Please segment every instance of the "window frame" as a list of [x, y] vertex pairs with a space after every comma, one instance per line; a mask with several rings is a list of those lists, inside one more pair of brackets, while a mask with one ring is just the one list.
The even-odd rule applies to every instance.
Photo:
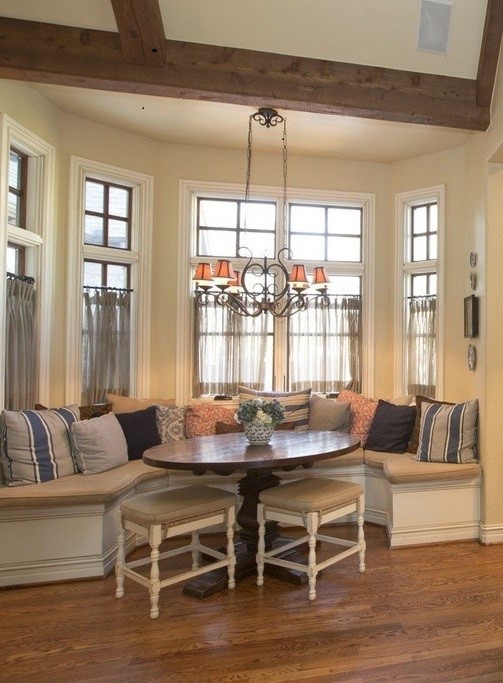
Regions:
[[[192, 290], [190, 276], [191, 268], [197, 261], [196, 209], [198, 197], [238, 199], [243, 201], [243, 188], [241, 184], [182, 180], [179, 185], [180, 197], [179, 222], [185, 228], [179, 231], [178, 258], [178, 292], [176, 358], [176, 400], [180, 405], [209, 399], [192, 399], [193, 356], [193, 313], [191, 305]], [[297, 203], [319, 205], [354, 206], [362, 209], [362, 259], [361, 263], [349, 262], [330, 262], [342, 275], [360, 273], [362, 278], [363, 320], [362, 340], [363, 360], [362, 391], [371, 395], [374, 389], [374, 276], [375, 194], [294, 188], [288, 189], [288, 205]], [[251, 201], [270, 201], [273, 197], [277, 205], [277, 223], [283, 226], [283, 187], [255, 185], [250, 188]], [[285, 331], [276, 334], [274, 347], [276, 375], [274, 385], [281, 391], [288, 373], [288, 359], [281, 356], [280, 350], [286, 347]], [[283, 230], [278, 230], [276, 242], [276, 252], [285, 246], [286, 235]], [[309, 268], [327, 263], [315, 261], [304, 261]], [[217, 258], [208, 258], [211, 263], [216, 262]], [[232, 259], [237, 264], [240, 259]], [[303, 260], [296, 257], [295, 262]]]
[[[401, 193], [395, 196], [396, 261], [395, 305], [395, 383], [394, 390], [396, 395], [406, 394], [406, 314], [405, 309], [406, 299], [410, 294], [410, 279], [415, 275], [429, 275], [435, 273], [437, 278], [436, 350], [436, 375], [435, 398], [442, 399], [444, 395], [444, 267], [445, 229], [445, 185], [439, 185]], [[437, 203], [437, 258], [423, 261], [412, 261], [412, 208]]]
[[[7, 179], [0, 186], [0, 261], [6, 271], [6, 251], [8, 242], [25, 249], [25, 274], [34, 277], [37, 294], [36, 324], [37, 334], [36, 362], [37, 370], [36, 390], [38, 401], [50, 405], [50, 370], [51, 348], [52, 294], [55, 275], [54, 260], [55, 172], [55, 147], [7, 115], [0, 113], [0, 178]], [[27, 187], [25, 227], [15, 226], [7, 222], [8, 180], [9, 159], [11, 147], [27, 156]], [[6, 324], [5, 307], [0, 307], [0, 357], [5, 357], [5, 328]], [[0, 277], [0, 301], [5, 301], [6, 291], [6, 277]], [[5, 389], [3, 380], [0, 384], [0, 406], [4, 406]]]
[[[70, 232], [68, 250], [68, 277], [69, 287], [67, 317], [67, 344], [65, 401], [80, 403], [82, 379], [82, 300], [84, 260], [130, 265], [130, 285], [134, 291], [131, 316], [131, 395], [148, 396], [150, 392], [151, 265], [152, 257], [153, 207], [153, 176], [79, 157], [72, 155], [70, 164], [69, 219]], [[129, 250], [88, 244], [84, 243], [85, 182], [87, 178], [100, 180], [115, 185], [127, 186], [132, 189], [130, 219], [131, 233]]]

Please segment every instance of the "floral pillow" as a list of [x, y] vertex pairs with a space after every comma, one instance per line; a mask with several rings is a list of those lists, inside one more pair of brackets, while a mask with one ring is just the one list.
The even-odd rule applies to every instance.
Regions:
[[355, 435], [360, 439], [362, 448], [365, 445], [373, 418], [379, 402], [348, 390], [344, 390], [339, 393], [338, 402], [350, 403], [351, 423], [349, 433]]
[[223, 422], [235, 424], [234, 416], [235, 412], [235, 408], [228, 408], [210, 403], [202, 403], [190, 406], [187, 410], [185, 425], [186, 435], [188, 438], [200, 436], [207, 436], [216, 434], [216, 426], [217, 422]]

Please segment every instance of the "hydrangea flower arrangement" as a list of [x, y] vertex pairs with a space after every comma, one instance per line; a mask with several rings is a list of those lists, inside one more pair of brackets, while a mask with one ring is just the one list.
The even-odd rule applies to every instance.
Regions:
[[253, 399], [241, 403], [235, 415], [235, 419], [239, 424], [255, 422], [261, 423], [267, 426], [274, 425], [282, 422], [284, 418], [284, 406], [276, 399], [269, 400]]

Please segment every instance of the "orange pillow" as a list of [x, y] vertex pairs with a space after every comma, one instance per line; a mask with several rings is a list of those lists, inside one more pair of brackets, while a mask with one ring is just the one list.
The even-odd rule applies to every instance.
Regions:
[[344, 390], [339, 393], [338, 402], [345, 402], [350, 404], [351, 421], [349, 433], [357, 436], [360, 440], [362, 448], [365, 445], [373, 418], [377, 408], [378, 402], [362, 395], [348, 390]]
[[235, 408], [229, 408], [211, 403], [201, 403], [189, 406], [187, 410], [185, 425], [186, 429], [186, 435], [188, 438], [192, 437], [214, 435], [216, 432], [216, 426], [217, 422], [224, 422], [233, 425], [234, 421]]

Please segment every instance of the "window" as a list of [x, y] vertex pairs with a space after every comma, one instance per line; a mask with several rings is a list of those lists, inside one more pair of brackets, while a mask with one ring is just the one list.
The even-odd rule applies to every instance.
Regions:
[[[193, 238], [180, 247], [187, 250], [191, 269], [180, 267], [185, 281], [182, 291], [189, 294], [179, 307], [185, 321], [178, 339], [179, 375], [177, 383], [177, 400], [211, 397], [217, 394], [236, 395], [238, 384], [244, 384], [259, 389], [294, 390], [309, 387], [318, 392], [337, 391], [351, 382], [357, 391], [370, 384], [371, 370], [367, 342], [371, 342], [368, 326], [372, 308], [368, 285], [370, 269], [368, 262], [370, 221], [373, 214], [373, 197], [369, 195], [340, 195], [334, 192], [319, 196], [311, 192], [296, 192], [288, 206], [286, 231], [283, 219], [283, 199], [281, 190], [263, 188], [246, 204], [233, 187], [213, 185], [211, 190], [203, 185], [191, 187], [186, 183], [182, 219], [193, 225]], [[323, 265], [330, 278], [329, 292], [332, 296], [329, 308], [311, 304], [309, 311], [278, 319], [268, 314], [253, 318], [240, 316], [213, 302], [203, 307], [194, 304], [191, 279], [196, 264], [203, 257], [214, 264], [220, 258], [231, 258], [236, 269], [246, 264], [246, 246], [257, 260], [267, 257], [269, 263], [276, 260], [276, 255], [285, 245], [290, 247], [294, 258], [284, 260], [289, 272], [294, 261], [304, 262], [309, 278], [315, 266]], [[184, 385], [182, 370], [185, 366], [192, 385]], [[191, 349], [192, 363], [185, 351]]]
[[69, 310], [69, 335], [74, 341], [67, 358], [68, 368], [67, 400], [88, 404], [105, 401], [107, 392], [125, 395], [148, 395], [149, 361], [148, 329], [150, 322], [150, 257], [152, 222], [152, 178], [125, 170], [73, 157], [72, 162], [71, 212], [73, 229], [70, 244], [69, 266], [72, 273], [71, 282], [78, 280], [70, 295]]
[[442, 318], [438, 303], [441, 278], [441, 233], [443, 217], [443, 187], [398, 196], [398, 212], [401, 222], [399, 229], [402, 258], [400, 265], [400, 281], [397, 289], [401, 299], [399, 322], [400, 353], [401, 365], [397, 370], [400, 392], [435, 397], [439, 392], [439, 380], [441, 373], [439, 348]]
[[0, 308], [0, 352], [5, 361], [5, 383], [0, 388], [0, 402], [3, 406], [14, 409], [33, 407], [35, 402], [49, 404], [49, 370], [51, 311], [50, 298], [52, 265], [51, 236], [53, 225], [54, 175], [54, 148], [9, 117], [0, 114], [1, 157], [0, 176], [5, 179], [0, 190], [6, 214], [0, 218], [0, 258], [4, 264], [4, 277], [0, 279], [0, 300], [10, 304]]
[[9, 170], [8, 174], [9, 182], [8, 194], [7, 217], [8, 223], [22, 228], [26, 227], [27, 180], [28, 160], [28, 156], [11, 146], [9, 156]]

